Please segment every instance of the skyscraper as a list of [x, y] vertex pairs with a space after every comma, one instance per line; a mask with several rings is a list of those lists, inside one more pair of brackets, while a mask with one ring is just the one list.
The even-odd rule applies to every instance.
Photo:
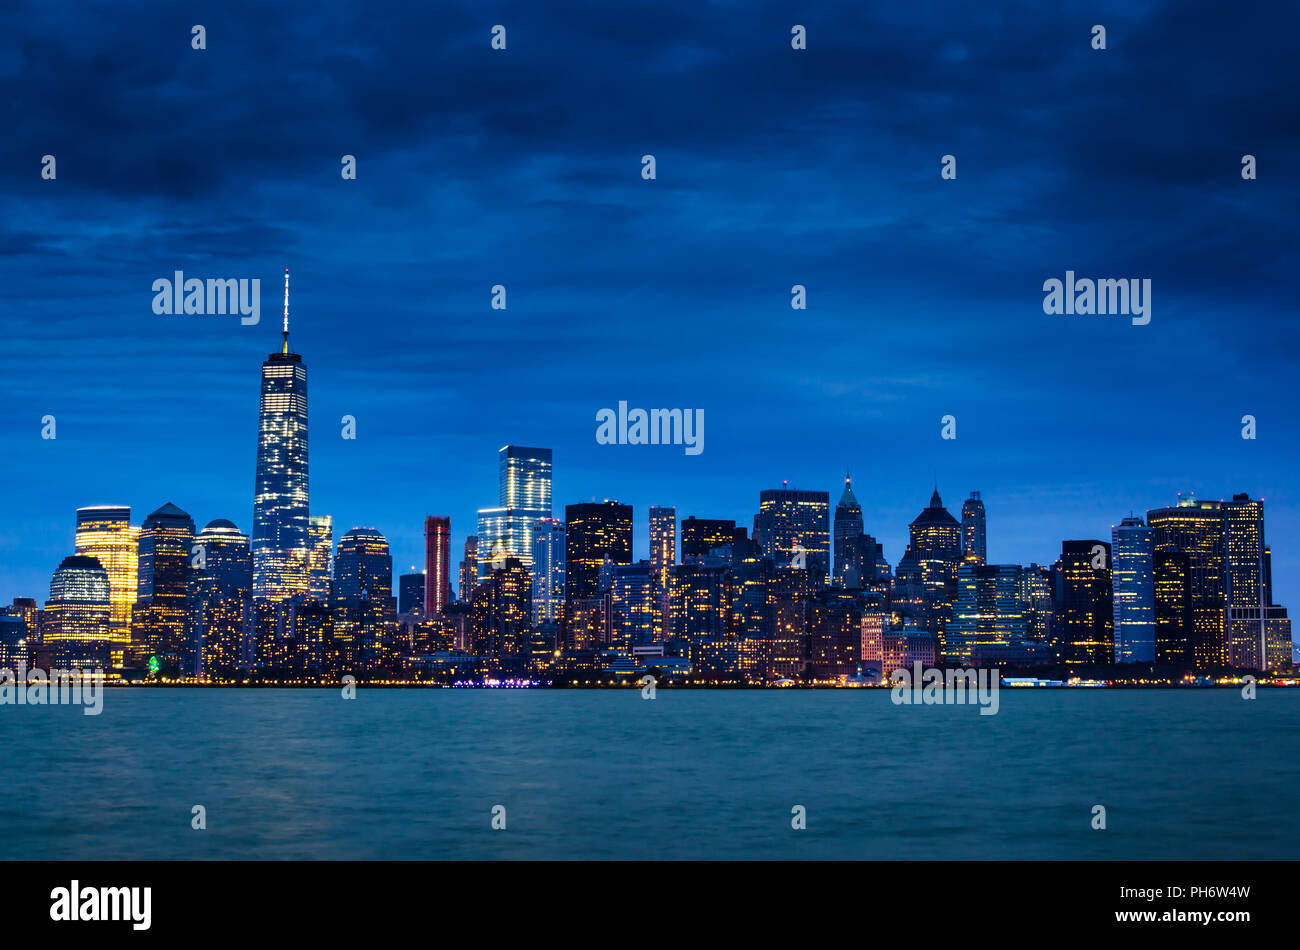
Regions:
[[471, 535], [466, 538], [463, 551], [463, 558], [459, 566], [459, 601], [467, 604], [471, 602], [474, 589], [478, 582], [478, 536]]
[[289, 275], [286, 268], [282, 344], [280, 352], [270, 354], [262, 366], [258, 448], [255, 481], [254, 519], [251, 543], [255, 599], [281, 600], [307, 593], [309, 534], [307, 372], [301, 356], [289, 350], [288, 311]]
[[385, 642], [396, 620], [396, 601], [392, 594], [392, 560], [387, 540], [375, 528], [355, 527], [340, 539], [334, 562], [335, 571], [332, 600], [334, 652], [337, 656], [329, 665], [371, 674], [383, 667], [388, 659]]
[[313, 600], [323, 603], [328, 599], [332, 574], [333, 533], [332, 528], [332, 515], [310, 515], [308, 525], [309, 546], [308, 561], [308, 596]]
[[480, 509], [478, 513], [478, 534], [480, 548], [479, 579], [486, 579], [488, 570], [494, 561], [499, 568], [504, 558], [515, 557], [526, 567], [531, 565], [531, 544], [533, 527], [539, 519], [552, 517], [552, 449], [507, 445], [499, 449], [499, 472], [498, 503], [497, 507]]
[[195, 670], [193, 650], [186, 636], [187, 623], [186, 610], [191, 561], [198, 553], [193, 550], [195, 529], [191, 517], [173, 504], [169, 503], [147, 516], [141, 529], [138, 541], [138, 583], [137, 602], [133, 609], [133, 647], [140, 657], [156, 656], [164, 674], [191, 673]]
[[910, 543], [904, 559], [910, 554], [918, 570], [922, 596], [921, 610], [917, 615], [917, 624], [935, 637], [937, 650], [942, 654], [944, 628], [951, 616], [952, 605], [957, 595], [957, 569], [960, 559], [960, 524], [944, 507], [936, 486], [928, 506], [909, 525]]
[[130, 525], [130, 508], [125, 506], [91, 506], [77, 509], [75, 552], [98, 560], [109, 577], [111, 610], [109, 638], [114, 666], [121, 666], [131, 641], [131, 617], [138, 590], [138, 541], [140, 529]]
[[425, 616], [426, 580], [426, 574], [422, 572], [399, 575], [398, 614], [407, 615], [415, 612], [422, 616]]
[[629, 565], [632, 560], [632, 507], [612, 501], [573, 504], [566, 506], [565, 545], [565, 601], [596, 598], [600, 593], [600, 571], [607, 558], [612, 565]]
[[986, 513], [979, 491], [974, 491], [963, 504], [961, 515], [961, 554], [963, 560], [970, 560], [979, 565], [987, 563], [986, 544]]
[[806, 567], [817, 585], [824, 586], [829, 578], [830, 566], [829, 493], [824, 491], [805, 491], [784, 487], [760, 491], [759, 511], [755, 520], [755, 541], [761, 544], [765, 555], [772, 558], [777, 568]]
[[681, 556], [683, 563], [707, 557], [713, 549], [733, 546], [735, 538], [735, 524], [734, 520], [714, 519], [702, 519], [692, 516], [683, 520], [680, 525], [681, 539]]
[[630, 655], [633, 647], [648, 645], [654, 641], [653, 585], [648, 561], [641, 561], [634, 564], [614, 568], [611, 590], [611, 630], [613, 646]]
[[425, 550], [426, 558], [424, 611], [427, 616], [435, 617], [441, 614], [451, 599], [450, 574], [450, 517], [427, 516], [425, 520]]
[[1062, 543], [1062, 554], [1055, 574], [1056, 590], [1061, 618], [1062, 658], [1065, 663], [1108, 664], [1114, 662], [1114, 620], [1111, 575], [1111, 545], [1095, 540], [1067, 540]]
[[669, 569], [676, 563], [676, 507], [652, 506], [649, 510], [649, 526], [650, 564], [654, 582], [659, 589], [666, 589]]
[[565, 526], [563, 522], [550, 518], [540, 519], [534, 529], [532, 544], [532, 581], [533, 619], [535, 623], [554, 623], [561, 617], [565, 593]]
[[990, 565], [979, 563], [972, 556], [958, 567], [957, 595], [952, 618], [945, 631], [944, 659], [959, 661], [966, 664], [985, 665], [991, 658], [1009, 658], [1012, 650], [1026, 638], [1025, 606], [1021, 591], [1021, 567], [1017, 565]]
[[1153, 533], [1140, 518], [1130, 516], [1123, 519], [1120, 525], [1112, 528], [1112, 555], [1113, 621], [1116, 663], [1151, 662], [1155, 660], [1156, 626]]
[[1225, 589], [1227, 576], [1225, 554], [1224, 510], [1220, 502], [1181, 497], [1176, 506], [1148, 511], [1147, 523], [1153, 531], [1154, 551], [1187, 554], [1191, 621], [1187, 636], [1189, 663], [1202, 670], [1228, 662]]
[[191, 559], [192, 568], [187, 591], [187, 654], [197, 661], [194, 668], [185, 671], [215, 677], [230, 676], [244, 663], [253, 628], [252, 570], [249, 538], [227, 519], [211, 521], [195, 538], [196, 558]]
[[110, 652], [113, 647], [111, 619], [111, 587], [109, 575], [96, 558], [82, 555], [73, 555], [63, 559], [51, 580], [49, 598], [40, 616], [40, 630], [43, 650], [49, 650], [51, 667], [61, 669], [107, 669], [110, 662]]
[[1228, 614], [1226, 619], [1229, 659], [1234, 665], [1263, 670], [1267, 653], [1266, 636], [1266, 618], [1268, 603], [1265, 581], [1265, 552], [1263, 503], [1259, 500], [1252, 500], [1248, 494], [1235, 494], [1232, 500], [1222, 504], [1225, 534], [1226, 597]]
[[[864, 534], [864, 524], [861, 507], [852, 490], [850, 475], [846, 474], [844, 488], [835, 510], [833, 523], [834, 583], [838, 587], [860, 586], [862, 575], [859, 555], [860, 551], [854, 540]], [[855, 576], [846, 578], [846, 573], [851, 570]]]

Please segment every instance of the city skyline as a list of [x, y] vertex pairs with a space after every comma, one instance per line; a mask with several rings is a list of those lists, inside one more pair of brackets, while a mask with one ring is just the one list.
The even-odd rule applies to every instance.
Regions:
[[[266, 35], [303, 38], [270, 50], [237, 12], [213, 12], [209, 50], [193, 52], [179, 12], [70, 35], [56, 14], [36, 10], [23, 28], [45, 51], [28, 83], [0, 69], [0, 84], [22, 117], [1, 147], [9, 343], [0, 357], [10, 504], [0, 542], [0, 599], [39, 593], [70, 548], [69, 513], [91, 504], [125, 504], [144, 514], [171, 500], [203, 523], [222, 517], [251, 534], [248, 445], [257, 428], [251, 367], [273, 349], [280, 275], [294, 272], [294, 348], [307, 355], [312, 374], [312, 511], [333, 514], [336, 539], [354, 525], [381, 529], [402, 572], [424, 563], [423, 517], [449, 515], [454, 560], [492, 493], [498, 447], [511, 443], [552, 448], [556, 505], [613, 497], [635, 508], [634, 553], [647, 555], [644, 515], [651, 505], [747, 524], [760, 491], [782, 485], [837, 494], [844, 468], [852, 470], [867, 530], [897, 564], [910, 520], [936, 480], [949, 499], [984, 493], [989, 563], [1044, 562], [1066, 537], [1103, 537], [1126, 516], [1190, 493], [1221, 500], [1243, 490], [1267, 502], [1278, 600], [1295, 603], [1300, 580], [1300, 501], [1293, 486], [1300, 427], [1288, 411], [1290, 357], [1300, 343], [1283, 280], [1295, 240], [1294, 123], [1279, 122], [1298, 71], [1284, 39], [1292, 12], [1243, 7], [1099, 4], [999, 18], [993, 44], [986, 12], [954, 6], [944, 17], [838, 8], [806, 15], [808, 49], [789, 50], [789, 22], [775, 10], [740, 20], [707, 8], [506, 5], [512, 45], [495, 55], [474, 9], [398, 10], [380, 23], [326, 4], [313, 11], [258, 13]], [[1152, 322], [1043, 314], [1042, 282], [1067, 272], [1151, 278]], [[625, 399], [632, 405], [703, 408], [709, 425], [705, 451], [596, 444], [595, 412]], [[261, 279], [262, 322], [244, 327], [238, 316], [158, 316], [150, 284], [179, 270], [201, 278]], [[359, 56], [322, 65], [317, 50], [342, 28]], [[103, 136], [73, 135], [88, 102], [101, 117]], [[1090, 49], [1089, 27], [1107, 22], [1111, 47]], [[57, 155], [58, 179], [42, 180], [37, 159]], [[790, 310], [792, 285], [807, 287], [808, 310]], [[340, 156], [356, 156], [357, 179], [339, 178]], [[1244, 153], [1259, 158], [1258, 179], [1240, 177]], [[939, 178], [943, 155], [957, 156], [957, 179]], [[508, 288], [508, 310], [491, 309], [493, 286]], [[656, 180], [640, 178], [645, 153], [658, 157]], [[1258, 439], [1240, 438], [1245, 414], [1258, 419]], [[39, 438], [46, 414], [58, 420], [57, 440]], [[343, 415], [356, 418], [357, 440], [339, 437]], [[939, 438], [946, 414], [956, 416], [956, 440]], [[1222, 21], [1250, 42], [1220, 42]], [[155, 89], [176, 79], [176, 98], [160, 102]], [[592, 70], [566, 68], [579, 46]], [[540, 44], [560, 29], [569, 47]]]

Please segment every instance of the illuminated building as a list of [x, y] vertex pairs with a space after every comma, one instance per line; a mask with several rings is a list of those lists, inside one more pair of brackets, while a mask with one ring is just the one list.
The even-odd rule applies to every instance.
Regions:
[[668, 625], [670, 638], [684, 641], [690, 645], [692, 662], [697, 663], [696, 655], [700, 646], [707, 641], [723, 637], [726, 632], [726, 617], [729, 605], [725, 569], [693, 563], [684, 563], [670, 568], [668, 598]]
[[649, 562], [641, 561], [636, 564], [616, 567], [613, 572], [613, 578], [610, 590], [611, 616], [611, 642], [614, 647], [630, 656], [633, 648], [650, 645], [655, 639], [653, 602], [654, 592]]
[[307, 371], [300, 355], [289, 351], [288, 312], [288, 273], [286, 269], [283, 329], [281, 351], [270, 354], [262, 366], [258, 445], [255, 479], [254, 515], [251, 542], [255, 599], [277, 601], [308, 593], [309, 528]]
[[112, 622], [111, 583], [107, 572], [96, 558], [82, 555], [65, 557], [52, 577], [49, 598], [41, 612], [39, 625], [42, 651], [49, 655], [51, 667], [55, 669], [108, 670], [114, 644]]
[[883, 667], [884, 653], [884, 637], [890, 629], [890, 614], [867, 610], [862, 613], [860, 624], [860, 660], [865, 668], [881, 672]]
[[496, 566], [500, 566], [504, 557], [514, 557], [527, 567], [531, 566], [533, 529], [538, 520], [552, 518], [552, 449], [506, 445], [499, 450], [499, 470], [498, 503], [496, 507], [480, 509], [478, 513], [478, 536], [480, 549], [487, 557], [481, 557], [478, 569], [479, 580], [485, 579], [493, 566], [492, 561], [499, 550], [501, 557], [496, 558]]
[[563, 522], [551, 518], [540, 519], [534, 528], [532, 544], [532, 580], [533, 614], [535, 623], [556, 623], [562, 617], [565, 592], [565, 526]]
[[186, 610], [191, 561], [198, 552], [194, 551], [194, 524], [190, 516], [173, 504], [168, 503], [145, 518], [138, 540], [138, 579], [137, 602], [133, 609], [133, 650], [137, 660], [155, 657], [163, 674], [193, 673], [197, 662], [192, 643], [186, 638], [187, 626]]
[[1139, 518], [1131, 516], [1123, 519], [1120, 525], [1112, 528], [1112, 555], [1113, 623], [1116, 663], [1151, 662], [1155, 660], [1156, 628], [1154, 580], [1154, 544], [1152, 530]]
[[110, 640], [113, 666], [122, 667], [131, 641], [132, 613], [138, 590], [138, 541], [140, 528], [130, 526], [130, 508], [125, 506], [91, 506], [77, 509], [75, 553], [97, 559], [109, 576], [111, 605]]
[[451, 599], [450, 572], [450, 517], [427, 516], [425, 520], [425, 551], [426, 555], [425, 574], [426, 588], [424, 600], [424, 611], [427, 616], [439, 616]]
[[[909, 525], [910, 542], [904, 559], [909, 556], [915, 567], [899, 563], [900, 574], [916, 572], [909, 580], [913, 583], [919, 579], [921, 603], [909, 605], [919, 626], [932, 634], [941, 655], [945, 649], [944, 634], [957, 593], [957, 568], [960, 561], [960, 525], [944, 507], [936, 487], [927, 507]], [[915, 597], [915, 591], [904, 591], [904, 597]]]
[[905, 628], [899, 631], [886, 632], [882, 638], [882, 679], [888, 682], [894, 670], [903, 669], [912, 670], [917, 662], [924, 668], [932, 667], [938, 659], [936, 640], [932, 635], [926, 631], [915, 628]]
[[314, 601], [325, 602], [329, 599], [332, 574], [333, 532], [332, 515], [310, 515], [308, 522], [309, 549], [308, 554], [308, 597]]
[[714, 519], [702, 519], [691, 516], [680, 522], [681, 543], [681, 562], [696, 562], [708, 556], [714, 549], [731, 547], [734, 541], [736, 523], [732, 520]]
[[192, 558], [187, 597], [187, 649], [198, 661], [195, 667], [183, 671], [218, 678], [230, 677], [247, 663], [247, 646], [251, 641], [254, 619], [252, 599], [252, 564], [249, 538], [228, 520], [220, 519], [211, 522], [194, 537], [196, 556]]
[[392, 560], [388, 543], [381, 533], [371, 528], [355, 527], [339, 541], [334, 563], [333, 593], [331, 603], [333, 618], [333, 655], [329, 665], [340, 671], [374, 676], [394, 661], [389, 645], [395, 635], [396, 602], [392, 595]]
[[[15, 670], [21, 664], [27, 664], [29, 657], [29, 628], [25, 618], [21, 612], [7, 606], [0, 609], [0, 669]], [[32, 630], [31, 637], [34, 641], [36, 631]]]
[[1263, 503], [1244, 494], [1236, 494], [1231, 501], [1222, 503], [1221, 509], [1224, 519], [1225, 543], [1228, 659], [1233, 665], [1255, 669], [1265, 668], [1268, 649], [1266, 633], [1268, 598], [1266, 583]]
[[818, 586], [826, 585], [830, 571], [829, 493], [822, 491], [805, 491], [784, 488], [760, 491], [759, 511], [755, 519], [754, 539], [778, 567], [782, 566], [807, 567]]
[[1157, 662], [1183, 666], [1190, 664], [1189, 635], [1192, 624], [1190, 583], [1191, 575], [1188, 555], [1177, 551], [1158, 551], [1153, 554], [1153, 582], [1155, 606], [1155, 653]]
[[1021, 589], [1021, 567], [1017, 565], [989, 565], [979, 563], [972, 558], [958, 566], [957, 595], [951, 620], [945, 631], [944, 659], [948, 661], [957, 661], [967, 665], [978, 665], [979, 660], [996, 652], [1005, 654], [1027, 637]]
[[529, 568], [518, 559], [510, 557], [501, 568], [493, 570], [483, 586], [487, 595], [487, 616], [486, 643], [479, 643], [479, 655], [487, 655], [499, 661], [502, 671], [516, 674], [524, 672], [531, 655], [532, 600], [531, 575]]
[[1062, 543], [1062, 554], [1055, 571], [1056, 593], [1061, 618], [1062, 660], [1067, 663], [1110, 664], [1114, 659], [1113, 606], [1110, 545], [1096, 540], [1067, 540]]
[[1220, 502], [1199, 500], [1189, 497], [1180, 499], [1175, 507], [1148, 511], [1147, 524], [1152, 529], [1155, 552], [1174, 552], [1186, 554], [1188, 558], [1191, 621], [1187, 636], [1189, 662], [1200, 670], [1224, 664], [1228, 661], [1227, 637], [1225, 628], [1226, 578], [1224, 511]]
[[[861, 507], [852, 489], [850, 476], [846, 474], [844, 488], [835, 510], [833, 523], [834, 543], [834, 584], [840, 587], [859, 587], [863, 572], [855, 540], [864, 534], [864, 525]], [[846, 572], [851, 573], [846, 583]]]
[[985, 508], [978, 491], [974, 491], [963, 504], [961, 512], [961, 556], [963, 561], [970, 560], [982, 566], [987, 563], [986, 540], [986, 515]]
[[809, 666], [814, 677], [823, 680], [841, 678], [855, 673], [861, 661], [861, 626], [862, 606], [860, 600], [850, 591], [831, 589], [818, 592], [808, 605]]
[[633, 511], [631, 506], [612, 501], [573, 504], [566, 507], [565, 530], [565, 601], [592, 599], [601, 594], [600, 577], [601, 568], [607, 558], [612, 565], [626, 565], [632, 562]]
[[1019, 596], [1025, 616], [1025, 634], [1027, 640], [1041, 645], [1048, 651], [1048, 662], [1059, 662], [1061, 642], [1059, 619], [1056, 610], [1052, 570], [1032, 563], [1021, 570], [1019, 585]]
[[471, 535], [466, 538], [463, 551], [463, 558], [459, 566], [459, 600], [467, 604], [472, 600], [473, 592], [478, 582], [478, 536]]
[[660, 589], [666, 589], [669, 569], [676, 564], [676, 511], [675, 507], [651, 506], [649, 512], [650, 563], [654, 583]]

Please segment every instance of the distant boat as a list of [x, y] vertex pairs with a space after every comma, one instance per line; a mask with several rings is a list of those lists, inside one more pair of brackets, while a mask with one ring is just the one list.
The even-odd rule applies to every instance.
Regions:
[[1001, 685], [1009, 687], [1061, 687], [1065, 686], [1064, 681], [1031, 677], [1001, 677]]

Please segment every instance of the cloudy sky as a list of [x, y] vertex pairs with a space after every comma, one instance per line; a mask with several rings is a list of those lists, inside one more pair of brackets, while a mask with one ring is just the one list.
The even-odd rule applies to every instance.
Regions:
[[[636, 2], [353, 5], [311, 4], [0, 4], [2, 263], [0, 598], [46, 595], [51, 572], [72, 548], [76, 506], [129, 503], [137, 519], [171, 500], [196, 518], [251, 525], [260, 361], [278, 345], [279, 275], [293, 270], [292, 340], [310, 370], [312, 512], [379, 529], [392, 541], [397, 573], [420, 561], [423, 515], [450, 515], [457, 552], [478, 508], [496, 503], [496, 449], [507, 442], [554, 448], [556, 504], [613, 497], [636, 506], [637, 550], [644, 552], [647, 505], [750, 524], [760, 490], [782, 484], [837, 491], [848, 467], [872, 531], [895, 563], [935, 481], [951, 511], [974, 489], [988, 505], [990, 560], [1051, 563], [1063, 538], [1106, 538], [1119, 519], [1193, 491], [1202, 497], [1263, 496], [1279, 601], [1296, 607], [1300, 566], [1294, 290], [1300, 123], [1297, 8], [1275, 3], [896, 4]], [[263, 320], [153, 314], [151, 283], [178, 270], [191, 277], [261, 278]], [[705, 450], [596, 444], [595, 413], [618, 404], [705, 410]], [[1152, 280], [1152, 318], [1044, 315], [1042, 282], [1069, 270], [1083, 276]], [[807, 286], [807, 311], [790, 309], [792, 285]], [[506, 285], [508, 310], [490, 309], [492, 285]], [[791, 50], [791, 25], [807, 27], [807, 50]], [[1242, 180], [1242, 155], [1256, 155], [1259, 179]], [[1242, 415], [1257, 416], [1258, 439], [1241, 439]], [[657, 180], [641, 180], [642, 155], [656, 156]], [[940, 179], [942, 155], [956, 156], [957, 179]], [[939, 438], [943, 415], [957, 417], [957, 439]], [[357, 156], [357, 179], [340, 177], [342, 155]], [[506, 26], [507, 50], [490, 49], [493, 25]], [[206, 26], [207, 50], [191, 49], [192, 25]], [[1091, 49], [1093, 24], [1107, 27], [1107, 49]], [[341, 438], [343, 415], [356, 416], [358, 439]], [[43, 415], [56, 416], [57, 439], [41, 439]], [[57, 179], [40, 177], [45, 154], [57, 157]]]

